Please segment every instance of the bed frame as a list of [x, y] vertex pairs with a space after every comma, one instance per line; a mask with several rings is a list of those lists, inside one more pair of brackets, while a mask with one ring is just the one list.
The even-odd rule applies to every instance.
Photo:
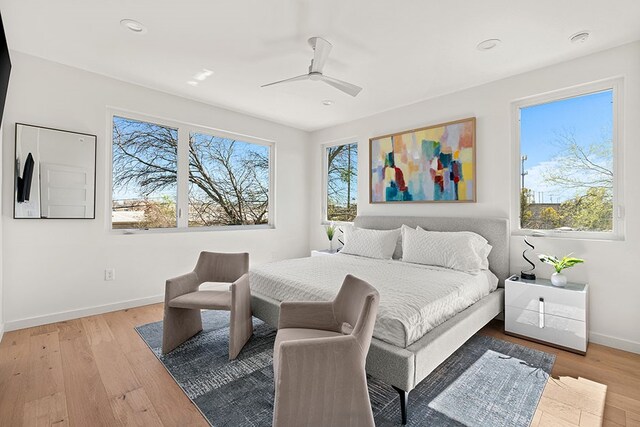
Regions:
[[[356, 227], [381, 230], [397, 229], [404, 224], [413, 227], [419, 226], [431, 231], [471, 231], [482, 235], [493, 247], [489, 257], [490, 269], [500, 280], [498, 289], [460, 313], [430, 331], [417, 341], [404, 349], [377, 339], [373, 338], [367, 358], [366, 370], [368, 374], [391, 385], [400, 395], [402, 423], [407, 424], [407, 407], [409, 392], [414, 388], [473, 335], [504, 310], [504, 280], [509, 277], [509, 231], [507, 219], [489, 218], [412, 217], [392, 216], [358, 216], [354, 222]], [[265, 296], [253, 293], [252, 298], [253, 315], [277, 328], [280, 302]]]

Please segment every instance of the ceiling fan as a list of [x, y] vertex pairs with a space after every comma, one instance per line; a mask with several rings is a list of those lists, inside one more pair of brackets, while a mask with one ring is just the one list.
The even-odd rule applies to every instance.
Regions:
[[314, 51], [314, 56], [309, 67], [309, 73], [260, 86], [265, 87], [285, 83], [304, 80], [321, 81], [354, 97], [358, 95], [362, 88], [353, 84], [327, 76], [322, 73], [323, 68], [331, 50], [332, 46], [328, 41], [320, 37], [310, 37], [308, 42]]

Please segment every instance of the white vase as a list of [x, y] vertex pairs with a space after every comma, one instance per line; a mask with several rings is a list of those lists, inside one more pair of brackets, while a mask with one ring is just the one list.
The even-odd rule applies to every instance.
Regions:
[[554, 272], [551, 276], [551, 281], [552, 285], [559, 287], [563, 287], [567, 284], [567, 280], [566, 276], [560, 273]]
[[333, 251], [334, 249], [334, 244], [332, 238], [330, 241], [329, 239], [330, 245], [329, 245], [330, 247], [330, 251]]

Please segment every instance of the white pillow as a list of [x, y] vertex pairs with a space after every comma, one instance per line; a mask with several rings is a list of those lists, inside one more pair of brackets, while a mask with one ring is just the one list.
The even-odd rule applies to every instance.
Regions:
[[391, 259], [396, 247], [396, 245], [400, 233], [400, 229], [390, 230], [374, 230], [357, 228], [352, 226], [346, 226], [344, 229], [344, 245], [340, 252], [346, 254], [356, 255], [370, 258], [385, 259]]
[[[461, 231], [459, 232], [450, 232], [453, 233], [461, 233], [469, 235], [471, 239], [471, 242], [475, 250], [481, 258], [481, 270], [489, 270], [489, 265], [488, 256], [493, 248], [484, 237], [476, 233], [468, 231]], [[417, 229], [421, 231], [429, 231], [422, 228], [423, 227], [418, 226]]]
[[487, 243], [481, 236], [467, 232], [439, 232], [427, 231], [419, 227], [415, 230], [409, 227], [403, 226], [402, 232], [403, 238], [403, 262], [440, 266], [473, 274], [479, 273], [484, 267], [483, 257], [486, 258]]

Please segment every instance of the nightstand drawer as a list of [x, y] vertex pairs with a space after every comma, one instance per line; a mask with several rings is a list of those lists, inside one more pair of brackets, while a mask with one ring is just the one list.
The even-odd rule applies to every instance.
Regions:
[[505, 331], [519, 335], [554, 344], [582, 352], [586, 352], [587, 339], [586, 322], [552, 315], [546, 313], [541, 315], [538, 311], [534, 311], [508, 306], [505, 309]]
[[510, 306], [516, 308], [538, 312], [541, 297], [544, 301], [545, 313], [549, 315], [558, 316], [585, 322], [587, 303], [586, 292], [540, 285], [519, 281], [510, 281], [507, 283], [508, 289], [505, 296], [505, 306]]

